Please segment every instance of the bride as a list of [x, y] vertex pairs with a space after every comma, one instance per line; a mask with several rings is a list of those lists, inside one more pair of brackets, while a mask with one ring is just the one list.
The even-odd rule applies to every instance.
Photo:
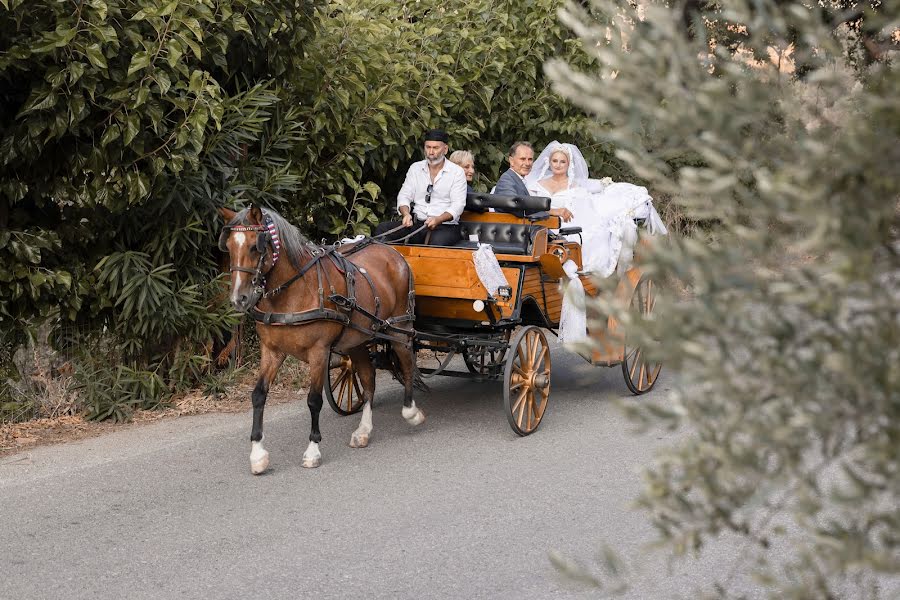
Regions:
[[650, 233], [667, 233], [655, 209], [646, 188], [623, 182], [613, 183], [608, 177], [603, 180], [590, 179], [587, 164], [579, 149], [571, 144], [553, 141], [542, 151], [525, 181], [531, 195], [551, 197], [551, 214], [558, 216], [569, 226], [581, 227], [583, 263], [582, 269], [606, 278], [618, 267], [623, 273], [630, 265], [637, 236], [635, 218], [645, 218]]

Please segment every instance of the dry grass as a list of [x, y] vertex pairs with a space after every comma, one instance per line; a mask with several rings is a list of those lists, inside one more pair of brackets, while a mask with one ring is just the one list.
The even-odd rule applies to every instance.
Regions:
[[[65, 389], [64, 382], [58, 381], [47, 386], [48, 391], [46, 401], [42, 397], [42, 418], [20, 423], [0, 424], [0, 457], [18, 453], [37, 446], [68, 442], [97, 436], [114, 431], [137, 427], [164, 419], [211, 413], [238, 413], [250, 410], [250, 395], [255, 384], [256, 376], [255, 369], [250, 369], [225, 395], [213, 396], [196, 391], [176, 397], [161, 409], [136, 411], [130, 423], [95, 422], [86, 420], [81, 414], [74, 414], [74, 407], [69, 405], [69, 400], [60, 400], [68, 394], [59, 395], [56, 391]], [[309, 382], [309, 371], [307, 365], [291, 359], [282, 368], [275, 383], [271, 386], [267, 400], [267, 405], [276, 405], [304, 398]]]

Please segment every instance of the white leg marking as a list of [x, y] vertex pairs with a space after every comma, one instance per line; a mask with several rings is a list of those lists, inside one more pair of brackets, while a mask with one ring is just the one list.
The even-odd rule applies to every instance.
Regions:
[[261, 440], [258, 442], [252, 442], [251, 445], [252, 448], [250, 457], [251, 471], [254, 475], [262, 474], [267, 470], [269, 463], [269, 453], [264, 448]]
[[368, 445], [371, 432], [373, 428], [371, 402], [366, 402], [364, 405], [360, 424], [351, 436], [350, 447], [357, 448], [363, 448]]
[[414, 426], [419, 425], [425, 421], [425, 414], [421, 409], [417, 408], [414, 401], [411, 401], [410, 407], [403, 407], [401, 412], [404, 419], [410, 424]]
[[322, 457], [318, 443], [311, 442], [303, 455], [302, 466], [306, 468], [315, 468], [320, 466]]

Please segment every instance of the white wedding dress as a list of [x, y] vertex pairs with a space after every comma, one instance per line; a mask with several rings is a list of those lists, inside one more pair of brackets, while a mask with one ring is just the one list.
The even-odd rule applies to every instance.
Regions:
[[[590, 272], [602, 277], [608, 277], [618, 268], [622, 273], [630, 266], [637, 237], [637, 231], [634, 219], [645, 219], [650, 233], [666, 234], [666, 230], [654, 208], [646, 188], [623, 182], [615, 183], [588, 179], [576, 184], [570, 177], [568, 188], [551, 194], [539, 181], [530, 182], [529, 191], [532, 195], [551, 197], [551, 208], [567, 208], [573, 213], [573, 219], [562, 227], [581, 227], [583, 271]], [[576, 234], [567, 237], [576, 241], [580, 238]]]
[[[553, 141], [549, 144], [534, 163], [531, 173], [525, 179], [530, 195], [551, 197], [551, 208], [568, 208], [574, 218], [562, 227], [581, 227], [582, 271], [604, 278], [615, 272], [624, 273], [631, 266], [638, 237], [635, 219], [644, 219], [649, 234], [667, 234], [666, 229], [652, 203], [652, 199], [646, 188], [623, 182], [613, 183], [608, 177], [602, 180], [590, 179], [586, 162], [576, 146]], [[581, 343], [586, 337], [586, 323], [584, 290], [577, 273], [577, 267], [571, 259], [563, 267], [570, 280], [566, 283], [560, 320], [559, 339], [568, 345]], [[553, 194], [540, 183], [550, 176], [550, 157], [560, 150], [569, 157], [566, 187]], [[578, 242], [580, 234], [570, 234], [568, 238]]]

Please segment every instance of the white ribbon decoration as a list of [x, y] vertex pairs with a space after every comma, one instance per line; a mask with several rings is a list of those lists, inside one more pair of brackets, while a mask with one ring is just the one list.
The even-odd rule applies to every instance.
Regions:
[[583, 285], [577, 273], [578, 267], [574, 261], [569, 260], [562, 266], [569, 280], [559, 282], [563, 289], [563, 302], [561, 312], [559, 330], [559, 338], [562, 343], [572, 344], [578, 342], [587, 337], [587, 326], [585, 306], [585, 294]]

